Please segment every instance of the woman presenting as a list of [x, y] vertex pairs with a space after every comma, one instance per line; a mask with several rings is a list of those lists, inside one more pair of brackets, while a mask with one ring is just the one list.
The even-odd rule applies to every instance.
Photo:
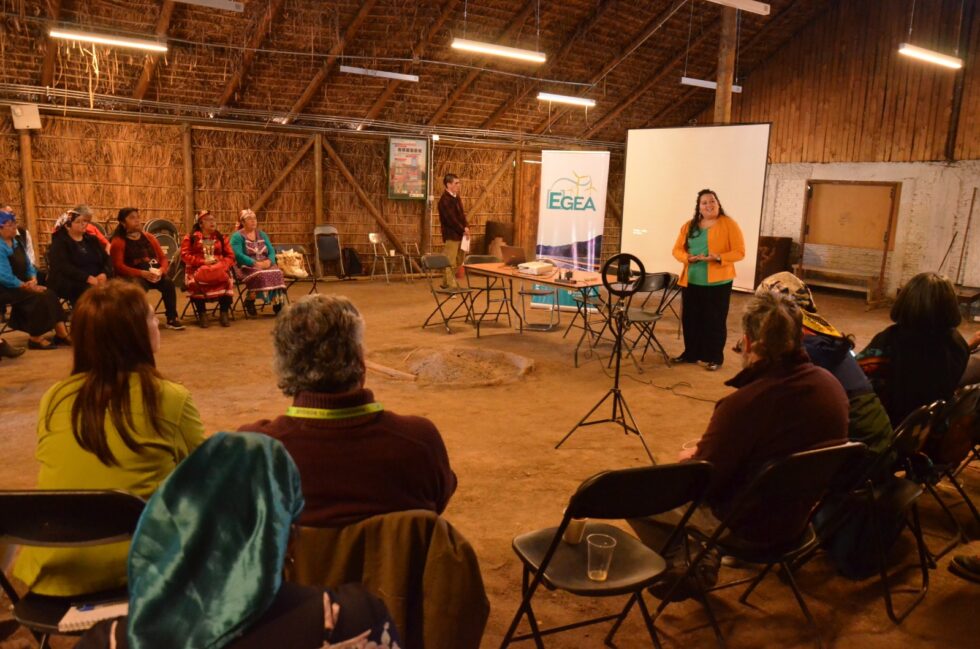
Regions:
[[737, 223], [725, 213], [715, 192], [704, 188], [698, 194], [693, 219], [683, 225], [673, 249], [673, 256], [684, 265], [679, 282], [682, 287], [682, 321], [685, 349], [681, 355], [670, 360], [675, 363], [688, 363], [703, 362], [707, 370], [714, 371], [720, 368], [724, 359], [723, 352], [727, 334], [727, 316], [735, 271], [734, 264], [745, 257], [743, 236]]

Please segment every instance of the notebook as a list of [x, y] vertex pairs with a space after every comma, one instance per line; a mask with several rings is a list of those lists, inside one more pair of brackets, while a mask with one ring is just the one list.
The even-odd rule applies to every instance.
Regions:
[[99, 622], [126, 616], [128, 612], [128, 600], [103, 602], [97, 604], [77, 605], [72, 605], [59, 622], [57, 630], [61, 633], [85, 631]]

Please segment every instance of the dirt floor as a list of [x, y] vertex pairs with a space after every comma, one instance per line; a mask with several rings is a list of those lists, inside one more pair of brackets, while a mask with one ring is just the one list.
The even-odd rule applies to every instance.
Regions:
[[[347, 294], [366, 317], [368, 358], [404, 372], [428, 371], [423, 381], [406, 381], [369, 371], [368, 385], [388, 410], [431, 418], [443, 434], [460, 486], [444, 515], [476, 548], [492, 609], [483, 646], [496, 647], [520, 600], [520, 567], [510, 546], [514, 535], [558, 523], [568, 497], [583, 479], [602, 470], [644, 466], [648, 461], [639, 440], [608, 424], [578, 430], [559, 451], [553, 447], [612, 385], [611, 372], [603, 366], [609, 350], [573, 366], [574, 334], [563, 339], [561, 331], [519, 333], [505, 324], [484, 326], [480, 340], [469, 326], [456, 322], [451, 336], [441, 327], [419, 328], [434, 303], [424, 282], [357, 281], [321, 283], [321, 292]], [[976, 647], [976, 616], [980, 602], [980, 587], [951, 576], [946, 570], [949, 554], [932, 573], [929, 596], [900, 627], [886, 617], [877, 578], [857, 583], [838, 577], [829, 562], [819, 557], [796, 576], [819, 626], [824, 646], [881, 648]], [[235, 321], [230, 329], [189, 327], [185, 332], [163, 331], [158, 364], [163, 374], [189, 387], [209, 432], [235, 430], [240, 424], [283, 413], [289, 402], [276, 390], [271, 358], [271, 318]], [[690, 364], [667, 369], [660, 358], [649, 353], [639, 373], [630, 361], [624, 364], [623, 393], [657, 461], [672, 462], [683, 443], [699, 438], [711, 414], [714, 401], [731, 391], [722, 384], [739, 370], [739, 359], [729, 352], [727, 364], [716, 374]], [[39, 468], [33, 458], [37, 405], [44, 390], [69, 372], [70, 352], [28, 352], [18, 360], [0, 362], [0, 488], [31, 488]], [[738, 588], [715, 593], [716, 610], [731, 648], [815, 646], [815, 631], [807, 626], [785, 583], [770, 575], [745, 606], [738, 603]], [[860, 297], [818, 292], [817, 301], [823, 315], [841, 329], [855, 335], [859, 349], [888, 322], [887, 309], [867, 311]], [[714, 637], [698, 605], [688, 602], [670, 606], [658, 623], [666, 647], [715, 647]], [[565, 623], [597, 612], [618, 610], [623, 600], [590, 600], [542, 590], [535, 601], [541, 624]], [[608, 627], [599, 625], [548, 638], [548, 647], [599, 647]], [[616, 637], [620, 647], [643, 647], [651, 644], [635, 610]], [[682, 351], [673, 317], [659, 324], [657, 332], [671, 356]], [[32, 647], [24, 632], [0, 621], [0, 647]], [[485, 352], [506, 352], [533, 360], [532, 367], [496, 368]], [[461, 360], [454, 370], [432, 369], [432, 352], [443, 350]], [[735, 341], [744, 296], [734, 296], [729, 323], [729, 346]], [[932, 503], [925, 503], [925, 523], [932, 531], [941, 532]], [[975, 539], [980, 533], [963, 506], [955, 511]], [[965, 478], [976, 495], [980, 474], [971, 468]], [[721, 580], [748, 575], [743, 569], [724, 568]], [[488, 385], [474, 387], [473, 375], [489, 376]], [[901, 560], [912, 560], [912, 545], [906, 542]], [[23, 334], [7, 335], [14, 344], [25, 344]]]

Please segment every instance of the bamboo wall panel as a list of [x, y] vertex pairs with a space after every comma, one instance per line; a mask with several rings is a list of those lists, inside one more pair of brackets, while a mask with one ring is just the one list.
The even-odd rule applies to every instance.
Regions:
[[[771, 162], [933, 161], [944, 159], [956, 72], [901, 56], [897, 52], [899, 43], [907, 40], [910, 0], [865, 0], [861, 2], [839, 2], [805, 28], [743, 82], [744, 92], [733, 99], [733, 123], [772, 122]], [[912, 38], [913, 43], [947, 52], [954, 51], [960, 3], [949, 0], [927, 0], [917, 5]], [[980, 107], [980, 73], [975, 69], [980, 26], [976, 18], [971, 26], [974, 36], [967, 67], [957, 155], [958, 159], [980, 157], [980, 136], [976, 116]], [[710, 106], [698, 116], [698, 123], [711, 123], [712, 113]]]
[[[15, 209], [15, 213], [20, 217], [22, 211], [21, 182], [18, 137], [8, 113], [0, 119], [0, 204], [9, 204]], [[23, 221], [19, 217], [19, 223]]]
[[971, 46], [964, 62], [964, 91], [960, 117], [956, 150], [955, 155], [957, 159], [980, 159], [980, 68], [980, 5], [975, 10], [970, 39]]
[[94, 220], [114, 227], [118, 210], [126, 206], [139, 207], [145, 220], [161, 217], [180, 223], [183, 198], [182, 148], [180, 127], [44, 117], [42, 121], [42, 130], [32, 133], [35, 189], [37, 203], [40, 255], [46, 249], [54, 222], [63, 211], [79, 204], [88, 204], [94, 210]]

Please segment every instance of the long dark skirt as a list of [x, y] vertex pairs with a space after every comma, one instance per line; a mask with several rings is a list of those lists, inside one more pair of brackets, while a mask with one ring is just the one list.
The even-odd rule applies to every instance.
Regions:
[[9, 323], [12, 329], [25, 332], [31, 336], [40, 336], [54, 329], [56, 323], [65, 321], [65, 313], [56, 294], [48, 288], [43, 293], [36, 293], [23, 288], [13, 289], [0, 288], [0, 303], [7, 303], [12, 305], [12, 312]]

